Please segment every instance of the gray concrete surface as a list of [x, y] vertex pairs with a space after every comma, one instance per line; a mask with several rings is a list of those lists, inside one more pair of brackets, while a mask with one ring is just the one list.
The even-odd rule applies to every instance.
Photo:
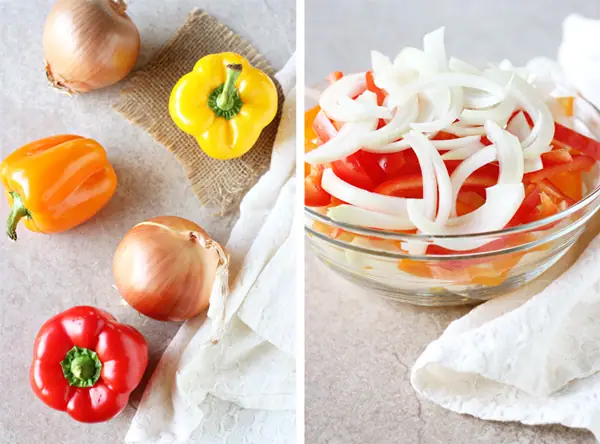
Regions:
[[[410, 368], [428, 343], [437, 338], [452, 320], [465, 314], [468, 309], [421, 309], [389, 303], [337, 276], [322, 264], [307, 249], [306, 268], [306, 442], [336, 444], [475, 444], [551, 443], [574, 444], [595, 442], [590, 434], [558, 426], [529, 427], [513, 423], [494, 423], [452, 413], [416, 397], [409, 383]], [[332, 70], [350, 72], [364, 70], [370, 63], [369, 50], [376, 49], [393, 56], [406, 45], [421, 47], [422, 35], [440, 26], [446, 26], [447, 53], [481, 65], [506, 58], [520, 64], [537, 55], [555, 56], [561, 36], [561, 24], [564, 17], [573, 11], [600, 19], [600, 2], [587, 0], [504, 0], [427, 0], [421, 1], [376, 0], [306, 0], [306, 77], [308, 85], [317, 83]]]
[[[109, 310], [122, 321], [134, 325], [144, 334], [150, 344], [151, 370], [179, 326], [175, 323], [162, 323], [140, 316], [132, 309], [120, 304], [120, 297], [114, 288], [111, 267], [113, 252], [124, 233], [136, 223], [158, 215], [178, 215], [196, 221], [221, 242], [226, 242], [233, 218], [218, 219], [200, 206], [189, 187], [183, 171], [173, 156], [141, 129], [131, 125], [110, 108], [118, 96], [118, 86], [72, 99], [49, 88], [44, 79], [41, 40], [43, 23], [52, 0], [0, 1], [0, 158], [27, 142], [58, 133], [77, 133], [96, 139], [104, 145], [120, 179], [116, 194], [107, 207], [93, 220], [67, 233], [51, 236], [30, 233], [21, 226], [17, 244], [0, 235], [0, 392], [3, 398], [0, 413], [0, 444], [60, 444], [83, 443], [93, 444], [122, 442], [141, 392], [134, 393], [132, 404], [119, 417], [108, 423], [93, 425], [77, 424], [65, 414], [49, 409], [34, 396], [29, 385], [29, 369], [34, 338], [43, 322], [55, 314], [74, 305], [89, 304]], [[183, 0], [171, 1], [149, 0], [130, 0], [130, 14], [142, 34], [142, 65], [183, 24], [188, 13], [194, 7], [205, 9], [254, 43], [275, 68], [281, 68], [295, 48], [295, 2], [291, 0]], [[3, 196], [0, 203], [0, 221], [5, 220], [8, 206]]]

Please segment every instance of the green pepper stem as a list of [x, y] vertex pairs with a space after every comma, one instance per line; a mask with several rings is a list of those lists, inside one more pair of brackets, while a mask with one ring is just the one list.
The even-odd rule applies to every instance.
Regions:
[[75, 346], [66, 354], [65, 358], [61, 363], [63, 373], [70, 386], [83, 387], [92, 387], [99, 379], [102, 367], [102, 363], [96, 353], [88, 349]]
[[228, 64], [226, 72], [226, 80], [223, 89], [221, 93], [218, 97], [216, 103], [219, 108], [225, 111], [229, 111], [234, 107], [235, 103], [235, 95], [237, 91], [235, 87], [235, 83], [242, 71], [242, 64]]
[[30, 218], [31, 216], [29, 212], [25, 206], [19, 194], [15, 192], [11, 191], [9, 193], [13, 200], [11, 211], [8, 217], [7, 224], [7, 229], [6, 233], [11, 240], [16, 241], [17, 239], [16, 229], [18, 224], [20, 220], [24, 217]]

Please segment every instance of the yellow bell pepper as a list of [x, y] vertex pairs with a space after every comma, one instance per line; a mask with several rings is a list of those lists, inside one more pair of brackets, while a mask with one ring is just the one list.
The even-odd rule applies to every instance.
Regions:
[[264, 73], [250, 65], [246, 59], [237, 54], [229, 52], [205, 56], [197, 62], [192, 72], [183, 76], [174, 87], [170, 96], [169, 111], [172, 119], [179, 128], [195, 137], [203, 151], [212, 158], [224, 160], [240, 157], [251, 149], [262, 131], [275, 117], [278, 105], [278, 97], [276, 88], [272, 80]]

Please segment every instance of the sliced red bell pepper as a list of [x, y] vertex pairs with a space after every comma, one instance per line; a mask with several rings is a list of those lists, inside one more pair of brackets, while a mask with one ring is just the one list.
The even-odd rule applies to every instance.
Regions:
[[322, 188], [321, 183], [324, 169], [324, 165], [312, 165], [310, 173], [307, 177], [304, 178], [304, 202], [306, 206], [313, 207], [320, 207], [329, 205], [331, 201], [331, 197], [329, 193]]
[[592, 157], [595, 161], [600, 161], [600, 142], [583, 135], [558, 123], [555, 123], [555, 128], [554, 139], [560, 143], [568, 146], [582, 153]]
[[404, 166], [407, 162], [405, 156], [405, 152], [399, 152], [395, 153], [383, 154], [378, 155], [378, 162], [380, 167], [386, 175], [386, 179], [390, 179], [398, 175], [402, 170]]
[[558, 164], [570, 163], [573, 159], [571, 155], [567, 149], [559, 148], [542, 154], [541, 157], [544, 167], [550, 166]]
[[573, 161], [568, 163], [558, 164], [547, 167], [541, 170], [525, 174], [524, 177], [524, 181], [528, 181], [533, 183], [537, 183], [541, 181], [566, 172], [583, 171], [588, 171], [595, 165], [595, 161], [592, 157], [584, 155], [580, 155], [578, 156], [573, 156]]
[[347, 182], [357, 187], [371, 191], [377, 185], [385, 180], [385, 174], [378, 162], [378, 155], [360, 150], [355, 153], [342, 159], [332, 162], [332, 168], [338, 177]]
[[366, 85], [368, 90], [376, 94], [377, 98], [377, 102], [380, 107], [383, 103], [387, 95], [386, 93], [375, 84], [373, 72], [367, 70], [366, 75]]
[[551, 183], [557, 187], [563, 194], [567, 196], [575, 202], [581, 200], [583, 196], [583, 189], [581, 172], [569, 172], [556, 175], [548, 179]]
[[335, 83], [335, 82], [343, 77], [343, 73], [339, 71], [335, 71], [327, 75], [326, 79], [331, 83]]
[[553, 184], [546, 178], [538, 183], [540, 190], [544, 192], [556, 205], [560, 205], [562, 202], [566, 202], [567, 206], [573, 205], [576, 202], [568, 196], [563, 193], [560, 189]]
[[130, 326], [118, 323], [112, 315], [96, 308], [87, 306], [77, 306], [58, 314], [46, 322], [41, 328], [35, 341], [33, 360], [30, 373], [31, 386], [37, 397], [50, 407], [67, 413], [77, 421], [89, 423], [106, 421], [116, 416], [126, 407], [130, 394], [140, 382], [148, 363], [148, 349], [146, 341], [138, 331]]

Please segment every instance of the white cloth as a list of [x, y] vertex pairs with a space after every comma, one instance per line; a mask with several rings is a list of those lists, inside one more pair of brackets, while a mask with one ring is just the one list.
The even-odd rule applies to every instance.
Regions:
[[[416, 362], [411, 375], [411, 382], [418, 393], [447, 409], [489, 420], [518, 421], [527, 424], [559, 423], [571, 427], [589, 429], [600, 441], [600, 319], [600, 236], [597, 236], [573, 265], [560, 276], [563, 267], [552, 269], [534, 285], [485, 303], [451, 324], [439, 339], [430, 344]], [[570, 16], [565, 20], [563, 41], [559, 54], [559, 60], [569, 81], [588, 98], [600, 106], [600, 21], [591, 21], [578, 16]], [[598, 216], [587, 237], [596, 236], [599, 220]], [[570, 251], [565, 259], [573, 259], [577, 251]], [[542, 289], [552, 279], [552, 284]]]
[[299, 245], [300, 230], [293, 230], [295, 198], [295, 82], [296, 65], [294, 56], [276, 76], [286, 96], [282, 117], [273, 151], [270, 169], [245, 196], [240, 207], [240, 217], [225, 248], [231, 254], [230, 275], [230, 294], [226, 307], [226, 325], [223, 337], [217, 345], [211, 344], [209, 339], [211, 320], [201, 317], [185, 322], [166, 350], [146, 390], [125, 439], [127, 443], [249, 443], [295, 443], [296, 364], [295, 359], [295, 284], [296, 280], [294, 247]]

